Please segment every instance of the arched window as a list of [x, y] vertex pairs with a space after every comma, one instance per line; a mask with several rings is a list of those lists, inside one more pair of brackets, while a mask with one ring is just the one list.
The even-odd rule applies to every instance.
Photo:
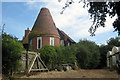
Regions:
[[50, 45], [53, 46], [54, 46], [54, 37], [50, 37]]
[[42, 47], [42, 38], [41, 37], [37, 37], [37, 49], [43, 48]]

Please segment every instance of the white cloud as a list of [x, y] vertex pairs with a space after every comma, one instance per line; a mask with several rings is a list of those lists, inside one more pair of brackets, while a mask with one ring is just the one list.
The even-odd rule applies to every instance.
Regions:
[[103, 27], [98, 28], [96, 32], [96, 34], [100, 34], [106, 32], [115, 30], [113, 28], [112, 22], [113, 24], [113, 22], [116, 18], [116, 16], [113, 18], [107, 17], [106, 20], [104, 29]]
[[[45, 7], [49, 8], [50, 11], [52, 15], [54, 21], [57, 27], [61, 29], [68, 34], [68, 35], [74, 39], [78, 38], [77, 39], [76, 41], [77, 41], [81, 38], [86, 38], [91, 35], [90, 34], [88, 31], [91, 25], [92, 25], [92, 21], [90, 20], [89, 19], [89, 15], [87, 11], [87, 8], [83, 8], [84, 3], [83, 5], [83, 3], [78, 3], [79, 0], [75, 0], [74, 2], [76, 3], [74, 3], [67, 8], [66, 9], [63, 14], [60, 14], [61, 11], [63, 6], [65, 6], [65, 1], [67, 0], [62, 0], [59, 4], [58, 0], [54, 1], [56, 0], [50, 0], [52, 1], [47, 0], [43, 1], [41, 0], [41, 2], [45, 2], [45, 4], [41, 6], [40, 3], [30, 2], [29, 2], [26, 4], [33, 7], [30, 8], [38, 8]], [[113, 29], [112, 24], [115, 18], [111, 19], [112, 18], [107, 18], [106, 25], [106, 27], [104, 28], [101, 27], [97, 29], [96, 34], [96, 35], [105, 33], [106, 32], [113, 31]], [[39, 5], [36, 5], [37, 4]]]

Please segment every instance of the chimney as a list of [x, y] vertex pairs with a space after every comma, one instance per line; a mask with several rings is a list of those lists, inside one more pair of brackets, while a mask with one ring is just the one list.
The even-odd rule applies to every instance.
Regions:
[[25, 38], [28, 34], [29, 36], [30, 31], [28, 27], [26, 31], [25, 29]]

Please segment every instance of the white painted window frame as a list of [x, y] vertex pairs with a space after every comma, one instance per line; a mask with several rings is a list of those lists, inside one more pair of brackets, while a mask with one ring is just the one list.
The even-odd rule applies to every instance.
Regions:
[[[54, 46], [54, 37], [50, 37], [50, 45], [52, 46]], [[51, 43], [52, 39], [53, 41], [53, 45]]]
[[[37, 49], [38, 49], [42, 48], [42, 37], [37, 37]], [[38, 48], [38, 40], [41, 39], [41, 43], [40, 48]]]
[[64, 46], [62, 45], [64, 45], [64, 40], [60, 40], [60, 45]]
[[68, 46], [70, 46], [70, 43], [68, 41]]

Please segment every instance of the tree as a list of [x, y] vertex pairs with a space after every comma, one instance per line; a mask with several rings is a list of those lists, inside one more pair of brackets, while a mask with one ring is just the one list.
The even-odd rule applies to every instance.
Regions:
[[106, 55], [109, 49], [108, 50], [108, 45], [102, 45], [99, 47], [100, 51], [100, 58], [101, 56], [99, 67], [102, 68], [106, 67]]
[[69, 46], [65, 47], [65, 49], [63, 51], [64, 56], [63, 54], [64, 60], [64, 62], [68, 64], [72, 64], [76, 62], [76, 58], [74, 54], [75, 52], [74, 53], [74, 48], [71, 48], [71, 46]]
[[115, 46], [119, 47], [120, 45], [120, 38], [118, 37], [114, 38], [110, 38], [107, 42], [107, 45], [102, 45], [99, 47], [100, 51], [100, 55], [101, 57], [100, 61], [100, 65], [99, 65], [101, 68], [106, 67], [106, 59], [107, 61], [106, 56], [107, 52], [113, 50], [111, 49]]
[[120, 44], [120, 38], [118, 37], [114, 38], [110, 38], [107, 42], [107, 43], [109, 47], [109, 49], [111, 49], [115, 46], [118, 46], [119, 48]]
[[108, 13], [109, 17], [112, 17], [110, 18], [115, 17], [113, 16], [117, 15], [117, 17], [115, 21], [113, 22], [113, 26], [116, 32], [117, 30], [119, 35], [120, 35], [120, 26], [119, 28], [120, 22], [120, 13], [119, 9], [120, 5], [120, 2], [89, 2], [89, 5], [90, 7], [88, 11], [90, 14], [91, 18], [95, 19], [93, 21], [93, 23], [90, 29], [89, 30], [91, 34], [91, 35], [95, 35], [94, 34], [97, 28], [103, 26], [101, 27], [105, 27], [105, 23], [107, 15]]
[[23, 46], [22, 43], [19, 42], [16, 38], [17, 37], [14, 37], [5, 33], [3, 33], [2, 36], [2, 73], [8, 75], [12, 74], [10, 75], [12, 75], [14, 71], [15, 72], [18, 68], [19, 66], [20, 68], [20, 64], [19, 61], [21, 58], [21, 51], [23, 50]]
[[80, 68], [85, 68], [83, 69], [87, 68], [89, 62], [88, 58], [88, 54], [90, 54], [88, 50], [86, 50], [86, 49], [82, 44], [78, 49], [77, 53], [76, 54], [77, 61], [78, 63]]
[[100, 53], [98, 45], [91, 41], [85, 40], [80, 40], [78, 44], [76, 44], [77, 46], [76, 45], [77, 49], [77, 50], [76, 54], [77, 52], [76, 56], [78, 63], [82, 69], [83, 68], [92, 69], [97, 68], [98, 64], [99, 66], [100, 58]]
[[[89, 11], [91, 18], [92, 20], [93, 18], [93, 23], [90, 28], [89, 31], [92, 37], [93, 35], [94, 37], [96, 29], [99, 27], [105, 27], [105, 23], [107, 15], [108, 13], [109, 17], [113, 18], [116, 14], [117, 16], [117, 17], [115, 21], [113, 22], [113, 26], [115, 30], [113, 31], [118, 31], [119, 36], [120, 34], [120, 26], [119, 28], [120, 22], [120, 10], [119, 9], [120, 5], [120, 1], [118, 2], [114, 2], [117, 0], [113, 0], [111, 1], [113, 2], [109, 2], [112, 0], [107, 0], [105, 3], [105, 1], [103, 2], [94, 2], [95, 1], [93, 0], [93, 2], [88, 2], [90, 1], [87, 2], [86, 0], [83, 0], [84, 5], [83, 7], [87, 7], [85, 6], [89, 7], [88, 13]], [[67, 0], [64, 7], [63, 8], [62, 12], [60, 13], [63, 14], [64, 10], [68, 7], [70, 7], [68, 6], [74, 3], [74, 0]], [[80, 0], [79, 3], [82, 1], [82, 0]], [[60, 2], [62, 0], [58, 1]]]

